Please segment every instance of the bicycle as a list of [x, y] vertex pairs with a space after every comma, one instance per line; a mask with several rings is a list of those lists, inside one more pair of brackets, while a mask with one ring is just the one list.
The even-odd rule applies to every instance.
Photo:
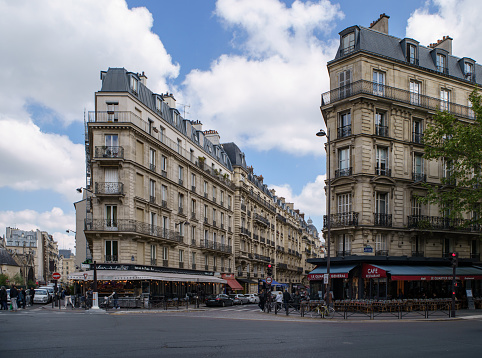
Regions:
[[335, 312], [334, 308], [325, 304], [319, 304], [313, 308], [310, 312], [311, 317], [314, 317], [319, 316], [322, 318], [333, 318], [335, 314]]

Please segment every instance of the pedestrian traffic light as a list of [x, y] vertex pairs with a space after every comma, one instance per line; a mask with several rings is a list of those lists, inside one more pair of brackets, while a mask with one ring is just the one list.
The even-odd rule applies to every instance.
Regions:
[[267, 276], [271, 277], [272, 275], [272, 265], [270, 264], [268, 264], [267, 272]]
[[458, 253], [456, 252], [452, 252], [454, 253], [451, 253], [452, 266], [455, 267], [459, 266], [458, 265]]

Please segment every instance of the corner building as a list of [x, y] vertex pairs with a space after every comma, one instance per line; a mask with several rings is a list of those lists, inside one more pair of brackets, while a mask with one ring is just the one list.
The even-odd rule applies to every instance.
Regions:
[[[239, 290], [254, 291], [258, 285], [242, 287], [235, 279], [238, 269], [237, 256], [243, 219], [241, 213], [240, 178], [232, 164], [230, 146], [221, 144], [219, 134], [214, 130], [202, 130], [201, 122], [184, 119], [176, 107], [176, 101], [172, 94], [155, 94], [146, 87], [147, 78], [144, 74], [132, 73], [120, 67], [101, 72], [102, 88], [95, 95], [95, 112], [90, 112], [86, 124], [86, 186], [85, 235], [88, 246], [99, 272], [100, 294], [110, 292], [113, 282], [122, 283], [121, 294], [139, 296], [183, 296], [189, 292], [216, 293], [226, 290]], [[250, 279], [263, 272], [263, 267], [274, 259], [274, 246], [268, 238], [268, 232], [274, 237], [271, 225], [266, 224], [265, 211], [258, 210], [265, 235], [252, 265], [244, 266], [241, 278]], [[83, 272], [70, 276], [82, 284]], [[93, 278], [91, 269], [87, 274], [86, 282]], [[302, 282], [301, 272], [294, 281]]]
[[[435, 205], [421, 205], [416, 198], [426, 195], [422, 183], [441, 184], [441, 178], [450, 176], [450, 162], [424, 160], [423, 132], [438, 110], [446, 110], [469, 124], [475, 116], [470, 108], [469, 95], [482, 77], [482, 67], [474, 60], [466, 57], [458, 58], [452, 55], [452, 39], [447, 36], [426, 48], [414, 39], [393, 37], [388, 34], [388, 16], [384, 14], [369, 27], [352, 26], [340, 32], [340, 44], [335, 58], [327, 64], [330, 78], [330, 91], [322, 94], [321, 112], [330, 135], [331, 195], [326, 204], [331, 206], [331, 218], [324, 217], [324, 236], [328, 219], [331, 224], [331, 247], [332, 273], [335, 298], [395, 298], [399, 295], [417, 297], [423, 294], [449, 298], [451, 279], [450, 252], [459, 252], [460, 287], [457, 295], [464, 296], [465, 288], [481, 294], [482, 271], [473, 266], [480, 260], [480, 226], [458, 229], [462, 221], [471, 218], [472, 212], [454, 223]], [[313, 274], [326, 272], [326, 260], [312, 260], [320, 265]], [[318, 276], [309, 276], [318, 291], [323, 289]]]

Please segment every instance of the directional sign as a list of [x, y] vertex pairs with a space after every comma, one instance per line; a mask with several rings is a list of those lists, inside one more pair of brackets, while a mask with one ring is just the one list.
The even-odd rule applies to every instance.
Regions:
[[266, 277], [266, 282], [267, 284], [271, 284], [272, 282], [272, 277], [268, 277], [270, 276]]
[[55, 272], [55, 273], [52, 274], [52, 278], [55, 280], [61, 279], [59, 278], [61, 277], [60, 273]]

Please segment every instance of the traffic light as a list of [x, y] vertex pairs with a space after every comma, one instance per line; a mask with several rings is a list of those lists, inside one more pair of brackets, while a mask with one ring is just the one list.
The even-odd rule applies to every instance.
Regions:
[[458, 254], [457, 252], [453, 252], [452, 254], [451, 252], [451, 259], [452, 265], [453, 267], [457, 267], [458, 265]]
[[272, 265], [270, 264], [268, 264], [267, 272], [267, 276], [271, 277], [273, 272], [272, 269]]

